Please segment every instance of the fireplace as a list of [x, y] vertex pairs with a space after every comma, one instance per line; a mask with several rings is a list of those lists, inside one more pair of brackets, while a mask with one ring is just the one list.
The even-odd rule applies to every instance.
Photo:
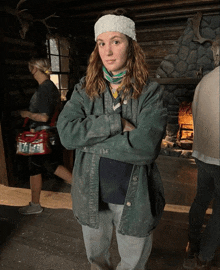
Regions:
[[197, 84], [199, 83], [199, 79], [185, 78], [181, 78], [175, 79], [170, 79], [165, 81], [160, 79], [160, 83], [164, 83], [164, 99], [166, 103], [168, 112], [168, 117], [166, 131], [165, 141], [170, 142], [170, 145], [177, 145], [185, 149], [191, 149], [193, 141], [193, 126], [192, 107], [191, 109], [195, 89]]
[[168, 117], [166, 131], [166, 135], [162, 143], [162, 148], [169, 156], [171, 149], [175, 149], [174, 155], [178, 156], [187, 151], [187, 157], [192, 152], [193, 136], [193, 120], [191, 107], [196, 86], [197, 86], [202, 77], [207, 74], [215, 68], [214, 61], [216, 56], [214, 53], [213, 46], [214, 42], [220, 34], [219, 27], [220, 15], [204, 16], [200, 13], [197, 13], [193, 18], [189, 18], [185, 29], [182, 35], [174, 44], [165, 58], [161, 62], [156, 71], [155, 78], [164, 89], [164, 101], [167, 107]]
[[191, 158], [193, 142], [193, 134], [194, 136], [193, 127], [192, 105], [192, 101], [182, 101], [178, 107], [178, 112], [175, 113], [178, 124], [172, 123], [168, 123], [167, 126], [166, 136], [163, 140], [161, 146], [161, 154], [165, 155], [178, 157]]
[[193, 139], [193, 126], [192, 107], [192, 102], [182, 102], [179, 108], [179, 112], [178, 119], [179, 129], [177, 133], [177, 145], [182, 148], [185, 149], [192, 149]]

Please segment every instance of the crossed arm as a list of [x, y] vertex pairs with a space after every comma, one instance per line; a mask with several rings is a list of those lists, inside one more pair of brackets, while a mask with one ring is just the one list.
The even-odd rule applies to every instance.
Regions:
[[161, 140], [165, 130], [166, 120], [166, 109], [162, 106], [161, 92], [155, 83], [141, 99], [137, 121], [137, 126], [135, 127], [127, 120], [123, 118], [118, 114], [107, 115], [103, 114], [99, 115], [86, 115], [85, 110], [85, 100], [76, 90], [74, 93], [70, 101], [68, 102], [59, 116], [57, 126], [62, 144], [68, 149], [81, 149], [81, 151], [95, 153], [102, 156], [106, 156], [110, 158], [118, 160], [123, 159], [122, 161], [130, 163], [136, 162], [140, 164], [144, 162], [151, 162], [157, 156], [160, 146]]

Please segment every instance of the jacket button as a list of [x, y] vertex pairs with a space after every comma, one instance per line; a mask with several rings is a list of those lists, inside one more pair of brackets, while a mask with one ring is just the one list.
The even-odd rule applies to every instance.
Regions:
[[130, 207], [131, 206], [131, 202], [127, 202], [126, 205]]
[[135, 175], [133, 178], [134, 181], [137, 181], [138, 179], [137, 175], [136, 177]]

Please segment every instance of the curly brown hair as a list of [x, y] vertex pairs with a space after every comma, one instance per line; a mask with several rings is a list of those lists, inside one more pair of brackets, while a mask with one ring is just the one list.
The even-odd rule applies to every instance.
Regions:
[[[146, 83], [148, 76], [148, 70], [147, 65], [145, 60], [145, 56], [144, 52], [138, 43], [130, 38], [131, 37], [126, 36], [129, 42], [128, 49], [128, 54], [126, 68], [127, 72], [121, 83], [121, 88], [123, 92], [122, 94], [122, 98], [129, 97], [136, 99], [139, 97], [142, 91], [143, 87]], [[103, 76], [102, 66], [103, 66], [101, 58], [100, 59], [97, 43], [89, 59], [89, 63], [87, 69], [86, 77], [84, 86], [87, 94], [91, 99], [98, 97], [105, 91], [106, 85], [106, 81]], [[111, 12], [105, 13], [106, 14], [122, 15], [122, 9]], [[131, 93], [131, 88], [133, 88], [133, 93]]]

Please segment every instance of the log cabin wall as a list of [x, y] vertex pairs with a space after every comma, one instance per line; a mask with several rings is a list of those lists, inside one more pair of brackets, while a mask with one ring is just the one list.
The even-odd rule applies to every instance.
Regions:
[[[168, 115], [167, 127], [165, 141], [175, 143], [182, 145], [180, 135], [182, 131], [180, 118], [183, 118], [182, 107], [189, 108], [186, 110], [191, 111], [191, 105], [194, 95], [195, 87], [203, 77], [215, 68], [219, 61], [219, 57], [216, 58], [213, 48], [214, 43], [219, 36], [220, 38], [220, 15], [203, 15], [200, 11], [193, 16], [195, 17], [188, 19], [184, 32], [160, 64], [156, 72], [156, 77], [162, 81], [166, 80], [171, 82], [167, 85], [163, 85], [164, 95], [164, 100], [167, 105]], [[189, 137], [187, 136], [183, 141], [192, 146], [193, 140], [193, 121], [189, 118], [184, 120], [185, 129], [189, 128]]]
[[[18, 157], [15, 154], [15, 130], [20, 127], [18, 122], [10, 115], [14, 110], [26, 108], [33, 93], [36, 83], [30, 76], [27, 67], [27, 61], [34, 56], [46, 56], [45, 39], [49, 29], [51, 33], [67, 37], [70, 42], [70, 93], [81, 76], [85, 74], [88, 59], [95, 45], [93, 27], [98, 16], [101, 11], [119, 8], [129, 8], [133, 13], [133, 17], [136, 24], [137, 34], [138, 41], [144, 50], [146, 55], [146, 60], [148, 64], [150, 76], [156, 77], [157, 70], [164, 58], [168, 55], [170, 50], [176, 43], [183, 33], [187, 25], [187, 21], [200, 11], [205, 15], [211, 16], [219, 13], [220, 9], [219, 0], [174, 0], [170, 1], [140, 0], [100, 0], [91, 2], [90, 0], [35, 0], [20, 1], [19, 10], [27, 10], [20, 13], [25, 15], [21, 23], [16, 15], [15, 10], [19, 0], [3, 0], [0, 5], [1, 25], [1, 45], [2, 63], [4, 72], [1, 76], [2, 86], [0, 92], [1, 98], [4, 102], [1, 107], [1, 121], [8, 181], [7, 185], [16, 185], [18, 181], [22, 181], [26, 176], [22, 167], [23, 162], [17, 162]], [[28, 23], [29, 28], [24, 38], [22, 38], [19, 32], [22, 28], [22, 23]], [[42, 20], [55, 13], [58, 17], [51, 18], [49, 24], [54, 28], [48, 29], [48, 21]]]
[[187, 25], [187, 20], [193, 17], [197, 12], [201, 12], [205, 15], [210, 15], [219, 14], [220, 8], [220, 4], [218, 0], [174, 0], [170, 1], [138, 0], [125, 0], [89, 1], [78, 1], [64, 0], [62, 3], [56, 0], [50, 0], [51, 3], [57, 3], [57, 8], [61, 17], [65, 15], [66, 19], [70, 20], [69, 26], [70, 28], [69, 32], [74, 31], [78, 37], [83, 37], [83, 28], [87, 31], [86, 37], [92, 39], [93, 39], [93, 27], [96, 20], [102, 10], [113, 10], [117, 8], [126, 8], [131, 11], [136, 25], [137, 35], [137, 39], [145, 52], [151, 78], [154, 77], [157, 69], [163, 59], [168, 53], [171, 48], [183, 33]]
[[34, 92], [37, 84], [30, 74], [28, 68], [28, 61], [33, 57], [46, 57], [45, 36], [45, 28], [40, 24], [36, 24], [22, 39], [21, 25], [15, 13], [16, 5], [9, 5], [11, 1], [3, 2], [2, 0], [0, 9], [1, 27], [0, 26], [1, 38], [1, 87], [0, 91], [1, 99], [1, 132], [2, 143], [0, 147], [5, 146], [0, 150], [1, 160], [5, 161], [6, 166], [0, 168], [2, 169], [1, 173], [3, 176], [7, 175], [7, 180], [5, 177], [0, 179], [0, 183], [12, 186], [16, 186], [20, 181], [24, 181], [27, 177], [27, 163], [25, 157], [16, 156], [15, 151], [16, 147], [15, 140], [16, 135], [22, 127], [23, 122], [22, 118], [14, 117], [14, 113], [18, 110], [28, 108], [30, 98]]

